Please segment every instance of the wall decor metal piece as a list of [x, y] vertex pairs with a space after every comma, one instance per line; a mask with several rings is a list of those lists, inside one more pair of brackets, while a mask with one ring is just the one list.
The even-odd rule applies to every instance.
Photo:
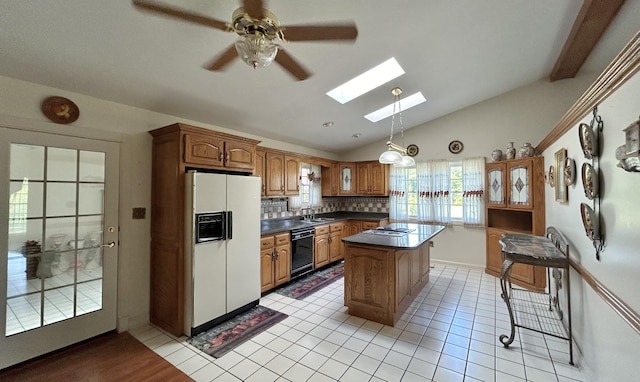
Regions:
[[595, 134], [591, 126], [582, 122], [579, 126], [579, 137], [582, 150], [586, 159], [591, 159], [595, 156], [597, 156], [597, 139]]
[[581, 170], [582, 178], [582, 182], [584, 190], [585, 195], [589, 200], [593, 200], [599, 197], [599, 180], [598, 175], [596, 171], [590, 163], [586, 162], [582, 164], [582, 172]]
[[629, 172], [640, 172], [640, 118], [623, 130], [625, 134], [625, 144], [616, 148], [616, 157], [619, 161], [618, 166]]
[[555, 200], [561, 203], [568, 203], [568, 188], [566, 182], [565, 183], [564, 171], [563, 171], [566, 158], [567, 158], [567, 150], [561, 147], [555, 154], [555, 168], [557, 172], [555, 179]]
[[572, 158], [566, 157], [564, 165], [564, 170], [563, 168], [564, 173], [565, 183], [569, 186], [574, 184], [575, 183], [576, 173], [576, 166], [575, 162]]

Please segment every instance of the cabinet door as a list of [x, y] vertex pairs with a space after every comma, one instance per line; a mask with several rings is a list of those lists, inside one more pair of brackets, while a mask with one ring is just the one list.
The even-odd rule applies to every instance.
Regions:
[[184, 138], [184, 159], [185, 163], [189, 164], [209, 166], [219, 167], [223, 167], [223, 159], [224, 141], [218, 138], [190, 133], [185, 133]]
[[503, 230], [499, 230], [487, 228], [486, 233], [487, 231], [486, 244], [487, 248], [486, 257], [486, 265], [487, 269], [499, 274], [500, 273], [503, 260], [502, 259], [502, 248], [499, 242], [504, 232]]
[[339, 231], [330, 233], [329, 242], [329, 254], [330, 254], [329, 258], [330, 262], [339, 260], [343, 258], [343, 244], [341, 241], [342, 235], [342, 231]]
[[271, 289], [275, 287], [274, 270], [274, 249], [272, 248], [262, 249], [260, 254], [261, 268], [261, 291], [264, 292]]
[[512, 208], [529, 209], [533, 208], [532, 201], [532, 161], [528, 158], [508, 163], [507, 167], [508, 187], [507, 193], [508, 197], [507, 202], [508, 207]]
[[506, 168], [504, 163], [488, 163], [486, 166], [486, 171], [487, 175], [486, 177], [487, 197], [486, 201], [488, 206], [495, 207], [506, 207], [506, 191], [505, 187], [506, 181]]
[[362, 230], [364, 231], [377, 228], [379, 225], [379, 223], [377, 222], [363, 221], [362, 224]]
[[357, 168], [357, 184], [356, 193], [359, 195], [368, 195], [371, 189], [370, 174], [369, 163], [357, 163], [356, 170]]
[[284, 191], [285, 195], [292, 195], [294, 196], [299, 194], [299, 185], [300, 167], [298, 158], [289, 156], [284, 156], [285, 164], [285, 189]]
[[253, 170], [256, 164], [255, 161], [256, 149], [254, 144], [243, 142], [230, 140], [225, 142], [225, 151], [224, 166], [233, 169], [244, 169]]
[[369, 163], [369, 177], [370, 187], [369, 194], [374, 195], [388, 195], [388, 179], [387, 181], [388, 173], [388, 165], [382, 164], [377, 162]]
[[324, 234], [314, 237], [314, 268], [321, 267], [329, 263], [329, 234]]
[[256, 160], [254, 172], [254, 176], [259, 176], [261, 179], [261, 197], [266, 196], [266, 152], [261, 150], [256, 150]]
[[330, 190], [331, 196], [335, 196], [339, 195], [340, 185], [340, 165], [337, 163], [333, 163], [331, 164], [330, 175]]
[[351, 195], [355, 194], [356, 190], [356, 172], [355, 163], [340, 163], [340, 170], [339, 193], [341, 195]]
[[277, 246], [276, 249], [275, 270], [275, 284], [276, 286], [289, 281], [291, 273], [291, 264], [290, 243], [286, 243], [288, 244]]
[[285, 170], [284, 155], [266, 152], [266, 196], [273, 196], [284, 195], [284, 172]]
[[362, 222], [358, 221], [349, 221], [346, 225], [347, 236], [351, 236], [359, 233], [363, 230], [362, 227]]
[[421, 281], [425, 284], [429, 281], [430, 265], [430, 251], [429, 247], [430, 243], [426, 245], [422, 245], [419, 249], [420, 253]]

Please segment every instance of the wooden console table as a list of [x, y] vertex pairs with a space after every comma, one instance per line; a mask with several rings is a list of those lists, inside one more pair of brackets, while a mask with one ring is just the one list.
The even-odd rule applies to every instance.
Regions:
[[[510, 335], [500, 335], [499, 340], [507, 348], [514, 340], [516, 326], [570, 341], [569, 348], [570, 364], [573, 364], [573, 358], [571, 322], [570, 284], [569, 275], [568, 244], [562, 234], [553, 227], [548, 227], [546, 236], [537, 236], [525, 234], [504, 234], [500, 241], [502, 247], [503, 261], [500, 277], [502, 292], [501, 296], [507, 305], [511, 324], [511, 330]], [[539, 292], [516, 288], [512, 286], [510, 278], [511, 267], [516, 263], [546, 267], [548, 273], [552, 273], [555, 281], [555, 290], [551, 291], [551, 277], [547, 277], [548, 283], [547, 292]], [[567, 328], [563, 327], [562, 320], [564, 315], [560, 306], [558, 289], [563, 287], [567, 290]]]

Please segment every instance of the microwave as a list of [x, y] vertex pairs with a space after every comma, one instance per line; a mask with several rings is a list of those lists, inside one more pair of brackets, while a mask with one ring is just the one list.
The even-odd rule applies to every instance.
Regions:
[[231, 216], [231, 212], [222, 211], [220, 212], [215, 212], [199, 213], [195, 214], [195, 244], [200, 243], [214, 241], [226, 240], [228, 236], [227, 227], [227, 222]]

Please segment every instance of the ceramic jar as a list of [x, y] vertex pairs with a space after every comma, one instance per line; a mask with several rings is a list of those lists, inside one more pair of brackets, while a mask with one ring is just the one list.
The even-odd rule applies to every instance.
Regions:
[[530, 143], [524, 143], [522, 147], [519, 149], [518, 154], [518, 158], [523, 158], [532, 157], [533, 155], [534, 149], [531, 145]]
[[496, 149], [492, 151], [491, 156], [492, 160], [495, 162], [502, 160], [503, 154], [502, 150], [498, 149]]
[[507, 160], [511, 159], [515, 159], [516, 151], [515, 147], [514, 146], [514, 142], [509, 142], [506, 149], [506, 158]]

